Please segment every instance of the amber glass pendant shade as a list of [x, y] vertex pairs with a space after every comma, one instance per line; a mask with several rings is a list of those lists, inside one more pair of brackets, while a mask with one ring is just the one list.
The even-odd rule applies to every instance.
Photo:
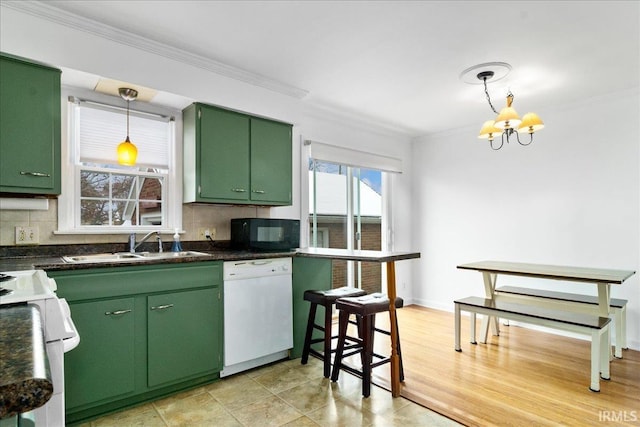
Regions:
[[137, 156], [137, 149], [135, 145], [131, 143], [128, 136], [127, 136], [126, 140], [118, 145], [117, 150], [117, 159], [119, 164], [127, 166], [134, 166], [136, 162]]

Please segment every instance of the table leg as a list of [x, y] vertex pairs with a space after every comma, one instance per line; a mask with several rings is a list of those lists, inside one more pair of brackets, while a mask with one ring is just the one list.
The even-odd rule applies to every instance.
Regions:
[[459, 304], [455, 303], [454, 306], [454, 332], [455, 334], [454, 339], [455, 351], [461, 352], [460, 338], [461, 334], [461, 313], [460, 309]]
[[[493, 300], [495, 295], [495, 290], [497, 278], [496, 274], [487, 272], [483, 272], [483, 278], [485, 290], [485, 298]], [[488, 330], [489, 324], [491, 324], [492, 334], [498, 337], [499, 333], [499, 329], [498, 318], [494, 316], [483, 316], [482, 329], [482, 335], [484, 338], [483, 343], [485, 342], [488, 334]]]
[[398, 397], [400, 394], [400, 376], [398, 348], [398, 333], [397, 329], [395, 299], [396, 301], [396, 290], [395, 264], [392, 260], [386, 263], [387, 267], [387, 293], [390, 303], [389, 307], [390, 319], [391, 353], [391, 385], [392, 397]]

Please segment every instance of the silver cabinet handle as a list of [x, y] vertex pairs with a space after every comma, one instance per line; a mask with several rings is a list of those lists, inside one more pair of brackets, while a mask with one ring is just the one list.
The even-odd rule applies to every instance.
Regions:
[[22, 171], [21, 170], [20, 175], [25, 175], [39, 177], [51, 177], [51, 175], [47, 173], [37, 172]]
[[253, 193], [261, 194], [265, 194], [265, 191], [263, 190], [253, 190]]
[[105, 312], [105, 315], [121, 315], [132, 312], [132, 310], [131, 309], [127, 309], [125, 310], [118, 310], [110, 312]]
[[153, 306], [149, 309], [154, 310], [162, 310], [174, 307], [174, 304], [167, 304], [165, 305]]
[[231, 191], [241, 193], [246, 192], [246, 190], [241, 188], [232, 188]]

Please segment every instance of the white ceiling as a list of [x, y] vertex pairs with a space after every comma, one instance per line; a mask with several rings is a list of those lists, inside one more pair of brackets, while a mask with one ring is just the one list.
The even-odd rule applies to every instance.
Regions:
[[76, 1], [48, 1], [49, 5], [217, 62], [279, 84], [309, 105], [357, 114], [415, 136], [480, 123], [494, 116], [486, 102], [482, 86], [463, 83], [458, 77], [463, 70], [476, 64], [494, 61], [508, 62], [514, 68], [506, 78], [488, 86], [497, 109], [502, 107], [508, 88], [515, 94], [514, 106], [521, 114], [584, 101], [592, 97], [640, 87], [640, 2], [632, 1], [294, 1]]

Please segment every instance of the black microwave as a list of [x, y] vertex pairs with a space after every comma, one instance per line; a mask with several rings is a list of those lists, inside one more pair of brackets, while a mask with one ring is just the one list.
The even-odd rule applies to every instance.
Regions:
[[300, 221], [291, 219], [253, 218], [239, 218], [237, 219], [231, 219], [231, 247], [234, 249], [254, 251], [258, 252], [281, 251], [289, 251], [299, 247], [300, 241]]

